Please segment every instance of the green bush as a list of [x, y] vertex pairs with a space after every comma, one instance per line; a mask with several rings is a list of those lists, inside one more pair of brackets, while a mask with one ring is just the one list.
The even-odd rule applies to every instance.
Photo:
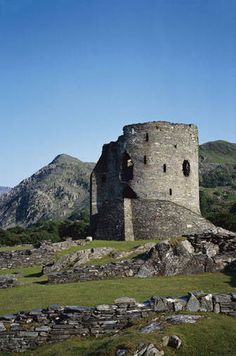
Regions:
[[13, 228], [6, 230], [0, 229], [0, 246], [12, 246], [22, 244], [32, 244], [38, 246], [40, 242], [47, 240], [54, 242], [64, 241], [67, 237], [71, 237], [74, 239], [81, 239], [85, 238], [88, 233], [89, 227], [89, 217], [87, 211], [80, 212], [80, 220], [72, 221], [68, 220], [64, 221], [54, 220], [40, 221], [36, 224], [28, 228], [24, 228], [17, 226]]

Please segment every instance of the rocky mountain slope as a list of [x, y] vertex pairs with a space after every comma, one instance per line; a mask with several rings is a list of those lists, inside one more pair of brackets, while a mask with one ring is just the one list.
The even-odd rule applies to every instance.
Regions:
[[9, 191], [11, 188], [8, 187], [0, 186], [0, 196], [5, 193]]
[[0, 197], [0, 227], [7, 228], [17, 225], [26, 227], [31, 225], [42, 219], [64, 219], [70, 217], [74, 214], [78, 214], [81, 209], [88, 207], [89, 195], [89, 177], [94, 165], [93, 163], [86, 163], [67, 155], [62, 154], [58, 156], [48, 165], [41, 169], [29, 178], [24, 180], [18, 185], [7, 193]]

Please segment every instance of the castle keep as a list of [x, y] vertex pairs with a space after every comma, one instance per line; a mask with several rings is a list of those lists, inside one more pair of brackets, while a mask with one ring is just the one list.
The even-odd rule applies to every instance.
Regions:
[[103, 146], [102, 154], [91, 176], [91, 227], [96, 238], [101, 239], [128, 240], [163, 238], [177, 236], [184, 234], [201, 232], [213, 226], [200, 215], [199, 202], [198, 153], [198, 131], [196, 125], [174, 124], [167, 122], [160, 121], [124, 126], [123, 133], [116, 142], [112, 142]]

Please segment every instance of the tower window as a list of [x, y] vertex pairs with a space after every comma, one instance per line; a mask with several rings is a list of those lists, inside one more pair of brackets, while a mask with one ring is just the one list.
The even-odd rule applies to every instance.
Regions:
[[175, 143], [174, 148], [177, 148], [177, 144], [176, 145]]
[[147, 158], [145, 154], [143, 160], [145, 165], [146, 163], [147, 165]]
[[134, 165], [129, 154], [126, 151], [123, 155], [122, 162], [122, 166], [121, 177], [122, 181], [128, 181], [133, 179], [133, 167]]
[[172, 189], [170, 187], [169, 191], [169, 195], [172, 196]]
[[146, 133], [145, 138], [146, 142], [150, 141], [149, 140], [149, 135], [150, 134]]
[[184, 176], [188, 177], [190, 174], [190, 162], [187, 160], [185, 160], [184, 159], [182, 168]]
[[163, 172], [166, 173], [166, 164], [163, 164]]

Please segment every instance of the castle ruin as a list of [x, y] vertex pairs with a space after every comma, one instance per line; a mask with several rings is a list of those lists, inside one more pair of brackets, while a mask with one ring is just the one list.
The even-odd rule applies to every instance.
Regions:
[[123, 133], [116, 142], [111, 142], [103, 146], [102, 154], [91, 175], [90, 201], [91, 207], [91, 226], [94, 236], [98, 239], [121, 240], [157, 239], [172, 237], [192, 233], [200, 233], [214, 226], [201, 216], [199, 205], [198, 146], [198, 128], [192, 124], [174, 124], [161, 121], [124, 126]]

